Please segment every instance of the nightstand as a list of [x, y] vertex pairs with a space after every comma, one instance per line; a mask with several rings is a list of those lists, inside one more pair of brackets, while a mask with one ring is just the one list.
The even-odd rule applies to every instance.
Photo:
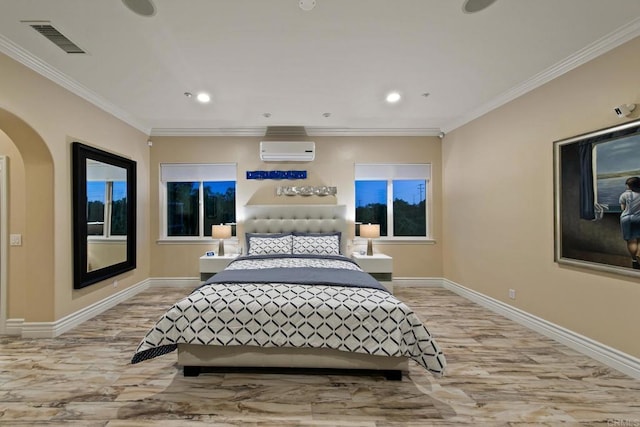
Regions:
[[378, 253], [369, 256], [358, 253], [353, 253], [352, 258], [364, 271], [370, 274], [392, 293], [393, 293], [393, 284], [392, 280], [393, 272], [393, 258], [387, 255]]
[[199, 263], [200, 271], [200, 280], [205, 281], [215, 274], [221, 271], [226, 268], [228, 264], [238, 256], [238, 254], [227, 254], [229, 255], [217, 256], [209, 256], [205, 255], [200, 257]]

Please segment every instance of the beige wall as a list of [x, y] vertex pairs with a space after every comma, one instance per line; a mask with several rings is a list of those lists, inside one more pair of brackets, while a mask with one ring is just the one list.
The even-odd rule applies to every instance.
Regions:
[[[232, 162], [238, 165], [237, 195], [238, 221], [242, 220], [242, 205], [253, 204], [321, 203], [347, 205], [352, 222], [355, 214], [354, 163], [407, 163], [432, 162], [432, 200], [435, 207], [432, 220], [435, 243], [405, 244], [376, 244], [376, 250], [394, 256], [394, 275], [402, 277], [442, 277], [441, 226], [441, 140], [436, 137], [312, 137], [316, 144], [316, 159], [309, 163], [262, 163], [259, 158], [259, 138], [215, 137], [154, 137], [151, 152], [151, 232], [154, 240], [160, 238], [159, 197], [159, 163], [181, 163]], [[170, 244], [154, 241], [151, 248], [151, 274], [155, 277], [199, 277], [198, 259], [205, 251], [213, 249], [215, 245], [213, 241], [191, 244]], [[320, 185], [337, 186], [337, 197], [279, 197], [274, 194], [278, 185], [296, 185]], [[245, 180], [246, 170], [288, 170], [292, 169], [308, 170], [308, 178], [303, 181], [284, 182], [271, 180]]]
[[[566, 74], [490, 113], [448, 134], [443, 141], [444, 276], [457, 283], [515, 306], [537, 316], [640, 358], [640, 337], [638, 333], [640, 290], [640, 279], [557, 265], [554, 261], [553, 141], [624, 122], [613, 113], [613, 107], [625, 103], [640, 103], [640, 37]], [[508, 288], [516, 289], [516, 300], [508, 299]]]
[[[0, 130], [0, 153], [7, 158], [7, 186], [9, 190], [7, 195], [8, 213], [7, 223], [8, 227], [7, 234], [20, 234], [26, 229], [25, 196], [25, 179], [24, 162], [17, 148], [5, 133]], [[8, 254], [8, 260], [7, 283], [24, 283], [26, 268], [26, 253], [24, 246], [11, 246], [7, 248]], [[11, 313], [24, 313], [26, 298], [25, 287], [14, 286], [7, 290], [7, 298], [16, 303], [7, 308], [7, 317], [16, 317]]]
[[[148, 166], [149, 152], [146, 135], [0, 53], [0, 126], [3, 151], [14, 159], [17, 167], [21, 156], [24, 165], [22, 177], [11, 176], [10, 195], [9, 232], [23, 234], [23, 247], [9, 247], [8, 317], [32, 322], [57, 320], [101, 300], [149, 277], [149, 260], [148, 256], [149, 230], [146, 220], [149, 216], [148, 189], [149, 170]], [[120, 287], [114, 288], [109, 280], [77, 291], [73, 289], [72, 265], [71, 194], [71, 157], [70, 142], [74, 140], [78, 140], [135, 160], [138, 167], [138, 248], [138, 269], [118, 277]]]

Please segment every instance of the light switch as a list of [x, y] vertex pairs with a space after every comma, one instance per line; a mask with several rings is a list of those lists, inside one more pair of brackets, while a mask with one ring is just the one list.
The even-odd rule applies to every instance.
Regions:
[[22, 238], [21, 234], [11, 234], [10, 237], [10, 245], [13, 246], [21, 246], [22, 244]]

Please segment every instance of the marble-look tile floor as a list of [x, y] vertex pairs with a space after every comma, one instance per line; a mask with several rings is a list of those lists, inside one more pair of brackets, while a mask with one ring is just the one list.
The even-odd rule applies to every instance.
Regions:
[[227, 426], [495, 426], [640, 426], [640, 383], [587, 357], [441, 288], [398, 288], [396, 294], [420, 315], [443, 348], [449, 363], [446, 376], [437, 379], [411, 361], [409, 374], [401, 382], [387, 381], [381, 377], [331, 374], [235, 373], [207, 373], [195, 378], [185, 378], [176, 364], [176, 352], [134, 365], [129, 363], [137, 344], [147, 330], [168, 306], [187, 292], [184, 288], [152, 288], [90, 320], [55, 339], [27, 339], [0, 336], [0, 426], [44, 425], [83, 426], [181, 426], [204, 425]]

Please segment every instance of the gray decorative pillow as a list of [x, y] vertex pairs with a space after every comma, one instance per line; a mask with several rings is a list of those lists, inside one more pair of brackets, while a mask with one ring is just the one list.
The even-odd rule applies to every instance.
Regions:
[[264, 234], [246, 233], [247, 250], [247, 254], [250, 255], [286, 254], [292, 254], [292, 234]]
[[294, 233], [293, 238], [293, 248], [292, 250], [294, 254], [334, 255], [340, 255], [340, 239], [341, 235], [340, 231], [335, 233]]

